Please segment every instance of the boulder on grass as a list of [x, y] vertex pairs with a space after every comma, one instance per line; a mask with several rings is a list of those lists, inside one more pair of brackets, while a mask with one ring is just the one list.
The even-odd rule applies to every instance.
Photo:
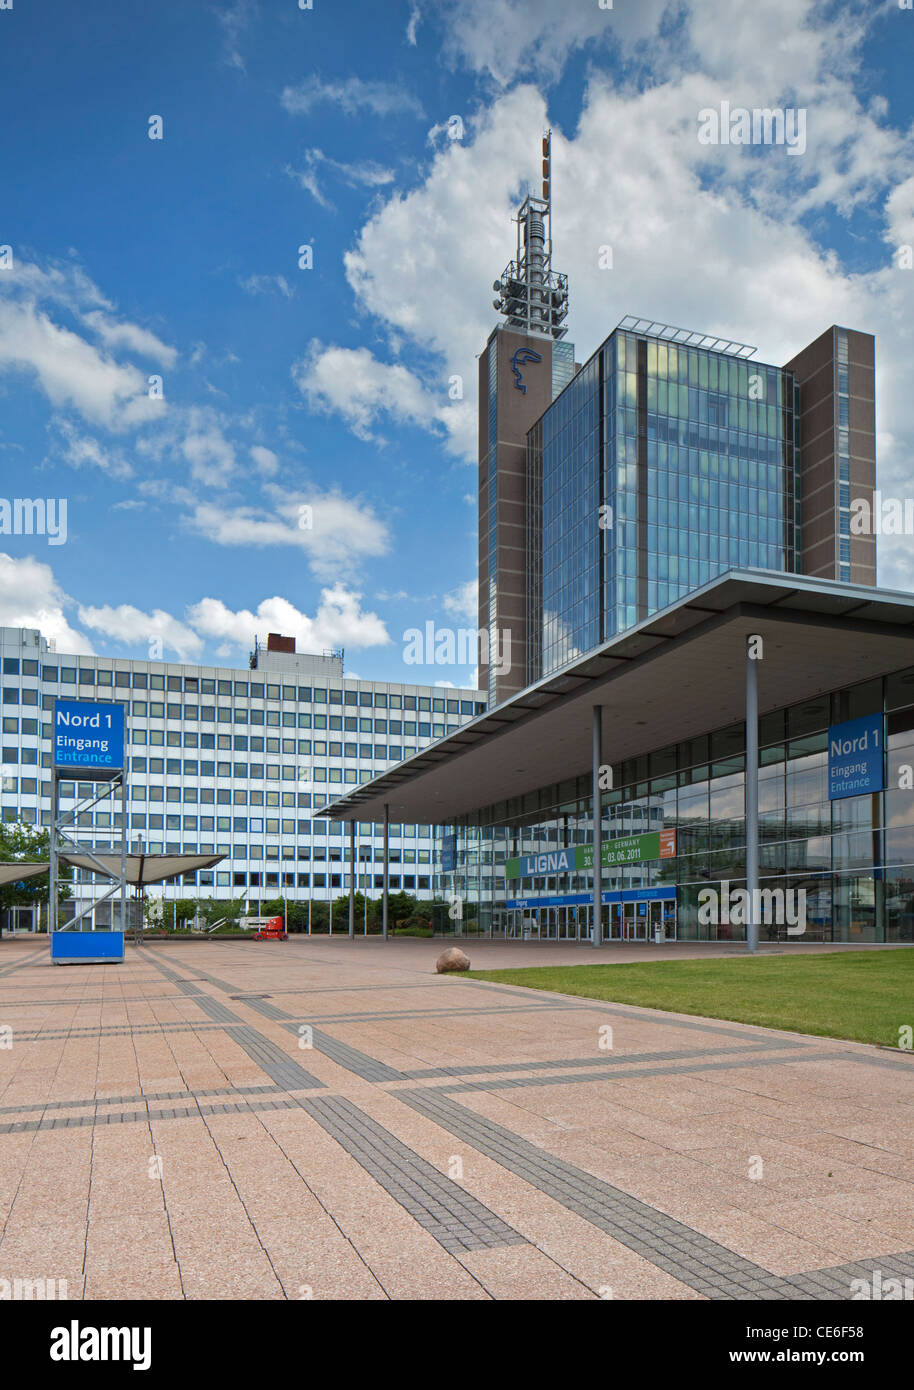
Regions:
[[470, 969], [470, 961], [464, 952], [454, 946], [444, 951], [436, 961], [436, 973], [460, 972]]

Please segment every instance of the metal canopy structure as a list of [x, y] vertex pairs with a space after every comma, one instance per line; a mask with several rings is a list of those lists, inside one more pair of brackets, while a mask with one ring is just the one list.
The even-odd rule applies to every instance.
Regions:
[[49, 861], [35, 862], [24, 861], [18, 862], [13, 861], [0, 863], [0, 887], [31, 878], [39, 875], [48, 872], [50, 865]]
[[742, 721], [746, 711], [746, 638], [759, 633], [766, 644], [758, 672], [759, 715], [854, 682], [914, 666], [914, 595], [763, 571], [731, 571], [477, 718], [452, 735], [324, 807], [319, 814], [337, 820], [382, 821], [388, 803], [392, 820], [447, 824], [478, 809], [591, 771], [593, 706], [603, 707], [603, 758], [613, 764]]
[[[124, 873], [127, 845], [127, 788], [125, 771], [121, 767], [111, 776], [105, 776], [96, 768], [91, 766], [80, 772], [78, 779], [97, 786], [101, 782], [102, 790], [82, 799], [68, 811], [60, 811], [60, 781], [75, 779], [73, 769], [54, 766], [52, 773], [49, 871], [50, 875], [48, 929], [50, 935], [59, 931], [72, 932], [80, 921], [88, 917], [100, 903], [119, 896], [121, 931], [126, 927], [126, 893], [127, 883]], [[112, 887], [98, 899], [84, 907], [65, 923], [61, 924], [59, 918], [59, 884], [58, 865], [67, 852], [80, 850], [78, 842], [74, 837], [80, 816], [106, 800], [113, 802], [118, 792], [120, 796], [121, 851], [117, 857], [118, 867], [112, 875], [100, 867], [100, 860], [92, 851], [84, 850], [89, 864], [117, 880]]]
[[[224, 854], [209, 855], [179, 854], [146, 854], [142, 852], [126, 854], [126, 882], [136, 888], [144, 887], [169, 880], [198, 870], [210, 868], [225, 858]], [[118, 878], [121, 872], [121, 855], [117, 854], [65, 852], [61, 850], [59, 858], [72, 866]]]
[[[137, 899], [141, 898], [145, 887], [179, 877], [184, 874], [211, 867], [225, 859], [226, 854], [148, 854], [142, 851], [124, 854], [82, 853], [70, 850], [59, 854], [60, 859], [75, 867], [101, 873], [134, 887]], [[141, 940], [141, 926], [138, 914], [134, 926], [134, 944]]]
[[676, 345], [699, 348], [747, 359], [754, 355], [758, 348], [714, 335], [677, 327], [649, 319], [627, 315], [620, 322], [614, 331], [623, 330], [649, 337], [658, 338]]

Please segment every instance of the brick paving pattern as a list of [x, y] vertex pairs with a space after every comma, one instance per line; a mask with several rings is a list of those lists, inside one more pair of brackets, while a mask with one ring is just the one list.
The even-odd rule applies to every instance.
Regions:
[[[217, 942], [130, 945], [123, 965], [52, 967], [45, 941], [18, 938], [0, 943], [0, 1279], [65, 1279], [70, 1298], [618, 1299], [849, 1300], [854, 1280], [914, 1279], [914, 1058], [900, 1052], [434, 975], [437, 942], [292, 938], [287, 943]], [[476, 966], [592, 962], [589, 949], [473, 942], [469, 950]], [[638, 958], [630, 947], [602, 959]]]

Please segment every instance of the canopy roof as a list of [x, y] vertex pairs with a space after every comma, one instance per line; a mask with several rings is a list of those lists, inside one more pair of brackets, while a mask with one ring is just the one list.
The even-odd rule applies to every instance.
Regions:
[[50, 864], [46, 861], [42, 862], [14, 861], [12, 862], [0, 862], [0, 887], [34, 877], [47, 872]]
[[[126, 857], [127, 882], [133, 886], [140, 887], [162, 882], [202, 869], [210, 868], [225, 858], [224, 854], [209, 855], [128, 853]], [[94, 872], [104, 872], [114, 879], [119, 878], [121, 870], [121, 855], [116, 853], [94, 853], [91, 857], [74, 852], [61, 852], [60, 858], [68, 864]]]
[[758, 666], [759, 714], [807, 700], [819, 694], [914, 665], [914, 595], [766, 571], [730, 571], [464, 725], [451, 735], [319, 810], [320, 815], [341, 821], [382, 821], [386, 802], [392, 821], [446, 824], [465, 814], [591, 772], [593, 705], [603, 706], [603, 759], [611, 765], [733, 724], [745, 718], [745, 638], [752, 633], [764, 637], [764, 656]]

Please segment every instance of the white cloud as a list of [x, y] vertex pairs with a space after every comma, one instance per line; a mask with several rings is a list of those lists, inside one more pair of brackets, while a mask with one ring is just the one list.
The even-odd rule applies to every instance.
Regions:
[[382, 363], [365, 347], [353, 349], [324, 345], [315, 340], [310, 344], [307, 356], [293, 366], [293, 378], [313, 410], [340, 415], [359, 439], [376, 439], [375, 428], [386, 417], [398, 425], [412, 425], [442, 433], [452, 451], [463, 456], [471, 454], [475, 436], [475, 423], [472, 408], [466, 401], [449, 401], [448, 379], [443, 375], [437, 392], [410, 369], [402, 365]]
[[195, 407], [189, 411], [187, 431], [181, 445], [183, 456], [190, 465], [192, 479], [197, 482], [216, 487], [225, 486], [236, 467], [235, 448], [226, 437], [221, 423], [213, 411], [207, 408]]
[[57, 582], [50, 566], [39, 562], [31, 557], [15, 558], [0, 552], [0, 626], [36, 628], [47, 638], [52, 640], [60, 652], [89, 656], [94, 650], [86, 636], [70, 627], [64, 610], [74, 604]]
[[94, 310], [83, 315], [84, 321], [102, 340], [109, 349], [125, 348], [158, 362], [167, 368], [174, 367], [178, 357], [176, 349], [165, 344], [153, 332], [127, 321], [118, 321], [101, 310]]
[[58, 418], [52, 423], [62, 438], [62, 458], [75, 468], [89, 467], [96, 468], [112, 477], [127, 478], [133, 475], [133, 467], [120, 450], [103, 445], [97, 438], [83, 433], [66, 418]]
[[[739, 24], [720, 24], [720, 6], [704, 0], [682, 9], [681, 23], [656, 35], [650, 51], [652, 80], [627, 85], [592, 71], [576, 130], [553, 133], [554, 265], [570, 276], [569, 334], [584, 361], [626, 313], [646, 314], [664, 321], [759, 344], [759, 360], [783, 363], [834, 322], [874, 333], [877, 339], [878, 480], [886, 493], [908, 494], [914, 433], [908, 378], [914, 347], [914, 272], [897, 269], [891, 257], [897, 245], [914, 243], [914, 181], [911, 176], [911, 134], [888, 126], [884, 101], [859, 99], [860, 38], [877, 7], [825, 10], [808, 0], [777, 0]], [[443, 383], [454, 373], [464, 378], [468, 428], [450, 432], [472, 459], [477, 355], [495, 321], [490, 283], [513, 256], [512, 216], [525, 186], [539, 179], [539, 131], [549, 124], [544, 99], [532, 86], [519, 86], [499, 97], [466, 124], [468, 136], [437, 151], [422, 183], [372, 212], [345, 262], [358, 304], [410, 350], [438, 353]], [[296, 370], [299, 383], [313, 404], [337, 411], [365, 438], [385, 415], [437, 432], [442, 422], [427, 388], [410, 366], [387, 367], [368, 353], [321, 346]], [[749, 106], [788, 106], [794, 88], [808, 107], [808, 153], [791, 159], [783, 148], [708, 147], [697, 143], [698, 112], [725, 99]], [[828, 207], [843, 213], [862, 204], [876, 226], [869, 254], [881, 264], [867, 271], [849, 271], [808, 226], [808, 213]], [[885, 538], [880, 542], [880, 582], [911, 583], [911, 566], [903, 539]], [[500, 3], [499, 10], [541, 19], [540, 34], [549, 36], [546, 7]], [[472, 3], [455, 14], [455, 31], [482, 10]], [[613, 249], [614, 270], [599, 269], [601, 246]], [[655, 24], [660, 5], [644, 7], [643, 25]], [[623, 8], [604, 14], [615, 25]], [[639, 37], [626, 37], [631, 52]]]
[[390, 540], [388, 528], [369, 505], [347, 498], [336, 492], [292, 492], [265, 484], [265, 492], [272, 499], [273, 511], [245, 506], [223, 507], [201, 502], [185, 517], [185, 523], [215, 543], [225, 546], [265, 547], [294, 546], [304, 550], [311, 570], [320, 578], [327, 581], [354, 570], [364, 558], [381, 556], [389, 550]]
[[418, 4], [414, 4], [411, 9], [406, 32], [407, 43], [411, 46], [417, 46], [417, 32], [419, 24], [421, 20], [421, 10]]
[[[618, 21], [616, 10], [602, 10], [596, 0], [583, 4], [557, 4], [555, 0], [465, 0], [457, 7], [437, 1], [444, 18], [445, 51], [451, 58], [503, 85], [512, 81], [523, 71], [534, 71], [543, 78], [558, 78], [570, 54], [585, 43], [592, 49], [601, 39], [609, 40]], [[638, 8], [664, 8], [663, 0], [638, 0]]]
[[419, 99], [398, 84], [381, 81], [366, 81], [354, 76], [343, 80], [325, 81], [315, 75], [294, 86], [286, 86], [281, 93], [281, 103], [289, 114], [307, 114], [318, 104], [332, 104], [350, 116], [365, 110], [379, 117], [402, 113], [422, 117], [424, 113]]
[[207, 597], [188, 610], [188, 620], [198, 632], [217, 639], [226, 640], [242, 647], [252, 647], [255, 636], [262, 638], [272, 631], [295, 637], [298, 651], [318, 653], [329, 648], [360, 648], [386, 645], [390, 640], [383, 622], [376, 614], [360, 609], [361, 595], [338, 585], [323, 589], [317, 611], [313, 617], [304, 614], [286, 599], [276, 596], [262, 600], [255, 613], [249, 610], [231, 610], [220, 600]]
[[477, 620], [478, 608], [478, 586], [475, 578], [462, 583], [458, 588], [444, 596], [443, 602], [444, 610], [459, 619], [464, 618], [475, 624]]
[[252, 295], [278, 293], [287, 298], [292, 298], [295, 292], [293, 287], [283, 275], [279, 274], [271, 276], [267, 275], [254, 274], [239, 278], [238, 283], [245, 292]]
[[275, 475], [278, 469], [278, 457], [272, 450], [262, 446], [256, 445], [250, 448], [250, 455], [260, 473], [266, 477]]
[[312, 195], [320, 205], [334, 211], [334, 205], [324, 193], [318, 181], [318, 169], [324, 170], [353, 188], [362, 187], [379, 188], [391, 183], [394, 178], [394, 172], [372, 161], [349, 163], [341, 162], [325, 155], [319, 148], [304, 151], [305, 168], [295, 169], [287, 165], [285, 169], [286, 174]]
[[222, 29], [223, 34], [222, 57], [227, 66], [235, 68], [242, 72], [247, 72], [240, 47], [241, 37], [258, 10], [255, 0], [233, 0], [233, 2], [216, 11], [216, 17]]
[[[0, 275], [0, 373], [20, 372], [31, 377], [56, 408], [72, 408], [94, 425], [120, 432], [162, 417], [164, 402], [150, 398], [147, 374], [133, 365], [116, 361], [114, 354], [125, 349], [170, 368], [177, 360], [177, 352], [148, 329], [118, 317], [115, 308], [80, 267], [73, 262], [51, 263], [46, 269], [17, 256], [12, 269]], [[101, 339], [102, 349], [83, 335]]]
[[114, 606], [106, 605], [99, 607], [79, 605], [79, 621], [94, 630], [132, 646], [160, 641], [164, 648], [175, 652], [180, 661], [189, 661], [198, 657], [204, 647], [200, 637], [188, 627], [160, 608], [148, 613], [128, 604]]
[[0, 300], [0, 372], [21, 371], [33, 377], [54, 406], [75, 408], [89, 422], [117, 432], [161, 416], [163, 402], [149, 399], [147, 378], [137, 368], [117, 363], [70, 329], [54, 322], [33, 303]]

